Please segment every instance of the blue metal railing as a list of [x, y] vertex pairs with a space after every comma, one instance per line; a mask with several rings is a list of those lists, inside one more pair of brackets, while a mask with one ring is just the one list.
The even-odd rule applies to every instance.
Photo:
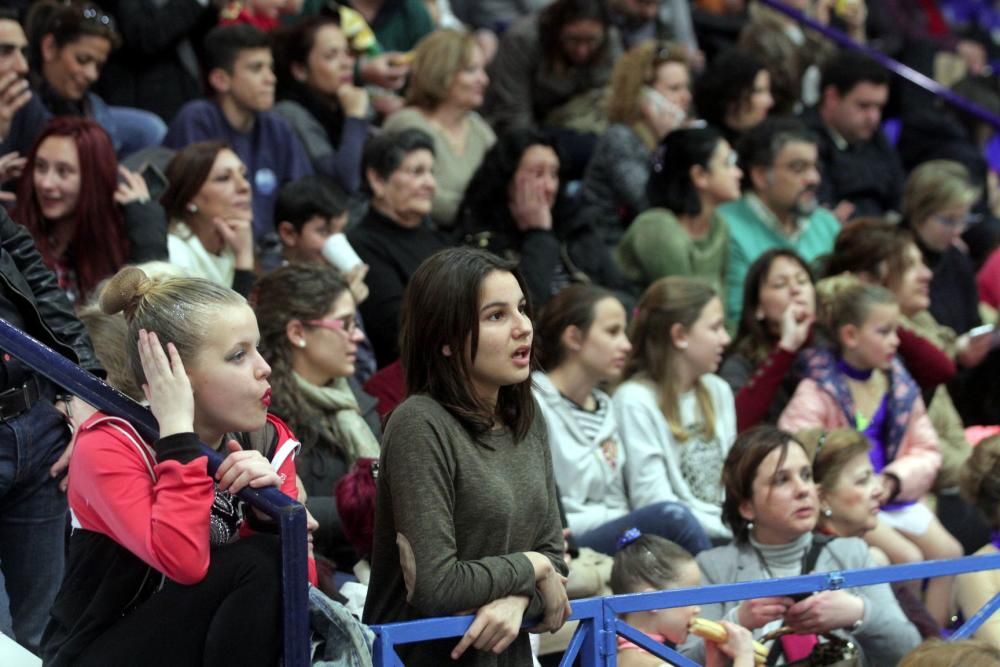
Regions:
[[841, 31], [822, 24], [806, 14], [788, 6], [779, 0], [758, 0], [763, 4], [792, 18], [799, 23], [821, 34], [842, 47], [864, 53], [881, 64], [885, 68], [912, 83], [944, 99], [949, 103], [963, 110], [1000, 130], [1000, 117], [986, 109], [958, 95], [948, 88], [914, 69], [872, 48], [857, 42]]
[[[696, 663], [663, 644], [659, 644], [619, 619], [620, 615], [632, 612], [751, 599], [760, 597], [792, 595], [820, 591], [862, 587], [885, 583], [959, 574], [983, 570], [1000, 568], [1000, 554], [864, 569], [827, 572], [793, 577], [578, 600], [572, 602], [573, 612], [570, 619], [580, 622], [560, 663], [561, 667], [567, 667], [580, 657], [582, 667], [614, 667], [617, 663], [617, 635], [623, 636], [673, 665], [684, 667], [699, 667]], [[375, 667], [403, 667], [395, 649], [397, 645], [462, 636], [475, 616], [421, 620], [373, 627], [376, 633], [374, 660]], [[958, 639], [970, 636], [1000, 607], [1000, 593], [951, 636]]]
[[[284, 664], [288, 667], [305, 667], [309, 664], [307, 536], [305, 508], [274, 488], [256, 490], [245, 487], [238, 495], [252, 506], [267, 514], [277, 523], [281, 540], [284, 625]], [[105, 413], [127, 419], [144, 439], [151, 442], [158, 438], [157, 424], [149, 410], [139, 405], [123, 394], [4, 320], [0, 318], [0, 347], [39, 374]], [[203, 444], [203, 450], [208, 459], [208, 471], [213, 474], [223, 459], [220, 455]]]

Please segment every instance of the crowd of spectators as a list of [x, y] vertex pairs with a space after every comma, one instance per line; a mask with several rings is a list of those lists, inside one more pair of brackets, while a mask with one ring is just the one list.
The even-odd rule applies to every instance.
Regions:
[[[405, 649], [405, 664], [523, 665], [560, 650], [560, 640], [529, 642], [521, 620], [537, 619], [533, 633], [560, 630], [574, 595], [657, 590], [952, 557], [1000, 550], [1000, 451], [997, 436], [978, 443], [1000, 420], [1000, 189], [994, 124], [895, 77], [862, 49], [841, 47], [793, 16], [753, 0], [26, 0], [0, 8], [0, 316], [152, 409], [162, 436], [148, 443], [126, 421], [88, 406], [5, 353], [0, 362], [0, 587], [0, 629], [49, 664], [275, 664], [281, 637], [274, 528], [236, 498], [242, 488], [276, 487], [309, 509], [310, 579], [328, 602], [371, 624], [469, 612], [477, 617], [460, 642], [432, 642]], [[643, 633], [713, 667], [753, 664], [751, 639], [770, 635], [772, 658], [789, 663], [850, 643], [866, 665], [890, 665], [984, 604], [1000, 587], [993, 572], [897, 584], [625, 615]], [[994, 116], [1000, 116], [1000, 14], [987, 1], [787, 0], [790, 10], [913, 67]], [[722, 621], [730, 639], [715, 644], [687, 633], [696, 615]], [[654, 664], [637, 644], [620, 640], [623, 664]], [[225, 457], [214, 480], [207, 474], [199, 440]], [[1000, 649], [1000, 630], [991, 622], [978, 635]]]

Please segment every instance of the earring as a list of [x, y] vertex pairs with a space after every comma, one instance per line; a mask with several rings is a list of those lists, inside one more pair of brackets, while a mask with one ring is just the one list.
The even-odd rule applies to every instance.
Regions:
[[688, 342], [686, 341], [681, 341], [676, 344], [678, 348], [679, 349], [683, 350], [688, 348]]
[[831, 518], [833, 513], [831, 508], [824, 508], [823, 507], [822, 512], [823, 517], [827, 518], [827, 519]]
[[192, 203], [189, 203], [186, 207], [186, 208], [189, 213], [194, 214], [198, 212], [198, 208], [196, 204]]
[[754, 528], [755, 524], [752, 520], [747, 522], [747, 528], [748, 532], [752, 532]]
[[297, 341], [297, 345], [300, 349], [305, 348], [307, 343], [304, 339], [301, 339]]

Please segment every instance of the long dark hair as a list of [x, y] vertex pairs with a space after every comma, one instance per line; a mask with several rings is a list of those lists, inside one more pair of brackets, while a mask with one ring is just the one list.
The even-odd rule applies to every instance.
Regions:
[[102, 280], [112, 275], [128, 261], [129, 245], [122, 211], [113, 198], [117, 187], [118, 165], [110, 137], [97, 123], [88, 119], [62, 116], [51, 119], [34, 143], [17, 186], [17, 205], [11, 217], [29, 230], [42, 257], [51, 268], [57, 263], [49, 242], [51, 221], [44, 219], [36, 197], [34, 175], [36, 157], [41, 144], [50, 137], [71, 138], [77, 151], [80, 169], [80, 189], [76, 207], [73, 213], [75, 231], [67, 249], [68, 256], [72, 258], [81, 296], [85, 296]]
[[297, 80], [292, 73], [292, 65], [297, 64], [305, 67], [310, 54], [315, 45], [316, 36], [320, 29], [329, 26], [335, 26], [340, 29], [339, 15], [334, 14], [308, 17], [286, 28], [280, 29], [273, 34], [274, 43], [275, 70], [277, 78], [277, 96], [279, 100], [288, 100], [297, 102], [313, 115], [324, 129], [332, 145], [339, 146], [345, 116], [336, 101], [321, 95], [304, 83]]
[[670, 133], [661, 141], [656, 153], [657, 157], [652, 163], [646, 190], [647, 197], [651, 207], [665, 208], [678, 215], [698, 215], [701, 211], [701, 202], [690, 176], [691, 168], [696, 165], [708, 170], [711, 159], [722, 138], [721, 134], [712, 127], [678, 129]]
[[560, 365], [565, 357], [565, 349], [562, 343], [562, 335], [568, 327], [575, 326], [586, 336], [594, 320], [596, 304], [607, 298], [617, 298], [610, 290], [591, 284], [577, 284], [566, 287], [546, 303], [539, 318], [534, 340], [534, 348], [541, 368], [545, 371], [551, 371]]
[[160, 202], [170, 220], [185, 220], [188, 215], [187, 206], [204, 185], [220, 152], [224, 150], [231, 150], [228, 144], [220, 140], [212, 140], [192, 143], [176, 153], [167, 166], [165, 173], [168, 185], [160, 198]]
[[764, 459], [773, 451], [780, 448], [782, 451], [776, 468], [780, 468], [787, 456], [788, 448], [792, 443], [805, 448], [793, 435], [770, 425], [761, 425], [748, 430], [738, 436], [727, 456], [722, 473], [722, 483], [725, 493], [722, 509], [722, 518], [732, 531], [736, 542], [746, 542], [749, 534], [750, 521], [744, 517], [740, 511], [740, 505], [753, 499], [753, 484], [759, 468]]
[[[487, 229], [495, 233], [515, 234], [513, 218], [509, 210], [508, 197], [509, 188], [523, 156], [528, 149], [536, 145], [551, 148], [559, 157], [559, 152], [554, 142], [541, 132], [530, 128], [517, 128], [504, 133], [486, 154], [470, 181], [458, 210], [457, 219], [466, 233]], [[561, 194], [556, 201], [553, 213], [553, 224], [559, 217], [555, 211], [561, 209]]]
[[748, 359], [755, 365], [767, 358], [778, 339], [768, 330], [766, 321], [756, 319], [756, 312], [760, 304], [760, 293], [775, 260], [781, 256], [799, 264], [809, 276], [811, 282], [815, 285], [815, 279], [809, 264], [793, 250], [785, 248], [773, 248], [760, 255], [749, 268], [744, 281], [742, 307], [733, 353], [738, 354]]
[[314, 447], [320, 440], [347, 455], [341, 444], [341, 438], [326, 427], [323, 411], [304, 398], [293, 377], [292, 364], [292, 347], [286, 333], [287, 322], [295, 319], [305, 322], [322, 318], [342, 294], [349, 289], [347, 283], [333, 267], [319, 263], [291, 263], [261, 278], [255, 290], [254, 308], [259, 322], [261, 354], [271, 367], [270, 381], [273, 392], [273, 411], [284, 419], [305, 448]]
[[[511, 430], [518, 441], [526, 436], [535, 417], [535, 407], [530, 380], [500, 388], [495, 410], [477, 397], [470, 381], [470, 364], [477, 356], [479, 336], [479, 300], [483, 282], [489, 274], [498, 271], [513, 274], [527, 300], [529, 291], [515, 264], [484, 251], [466, 248], [453, 248], [439, 251], [423, 262], [411, 278], [404, 295], [400, 340], [401, 360], [407, 387], [407, 395], [425, 394], [442, 404], [475, 438], [489, 432], [497, 417]], [[446, 345], [453, 353], [445, 357], [442, 351]], [[469, 346], [470, 359], [463, 353]], [[531, 315], [529, 299], [527, 314]]]
[[61, 49], [85, 36], [96, 36], [107, 40], [113, 48], [117, 48], [121, 43], [114, 18], [94, 4], [89, 2], [80, 3], [58, 2], [54, 0], [44, 0], [33, 4], [26, 17], [25, 30], [29, 43], [29, 60], [33, 71], [40, 72], [42, 64], [42, 38], [46, 35], [52, 34], [56, 47]]

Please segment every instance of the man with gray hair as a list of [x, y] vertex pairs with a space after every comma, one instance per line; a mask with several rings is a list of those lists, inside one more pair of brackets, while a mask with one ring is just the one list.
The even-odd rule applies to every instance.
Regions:
[[820, 184], [817, 137], [798, 120], [787, 118], [767, 119], [748, 133], [740, 144], [740, 160], [744, 175], [744, 193], [740, 200], [720, 206], [717, 214], [728, 227], [730, 236], [730, 247], [726, 279], [726, 309], [728, 322], [738, 322], [742, 308], [743, 282], [749, 266], [765, 251], [778, 247], [793, 249], [808, 262], [830, 251], [841, 226], [830, 211], [818, 205], [817, 194]]

